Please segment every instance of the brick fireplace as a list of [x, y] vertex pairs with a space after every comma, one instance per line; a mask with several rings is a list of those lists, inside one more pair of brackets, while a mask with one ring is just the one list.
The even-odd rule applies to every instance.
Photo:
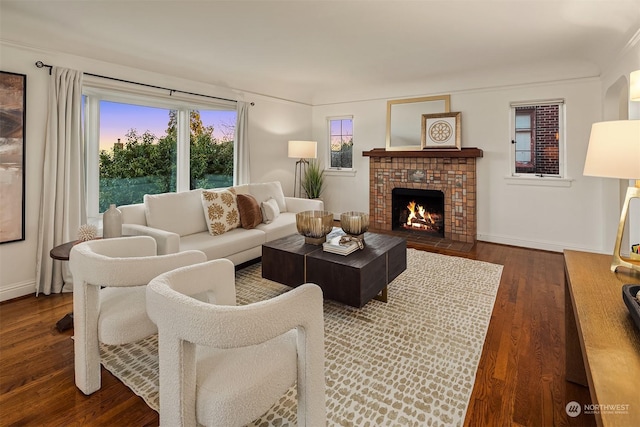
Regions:
[[389, 232], [394, 228], [392, 222], [392, 193], [395, 188], [432, 190], [441, 191], [444, 195], [444, 238], [456, 242], [475, 244], [477, 234], [476, 215], [476, 158], [484, 156], [482, 150], [475, 148], [464, 148], [460, 150], [388, 151], [384, 149], [379, 149], [363, 152], [363, 156], [370, 157], [370, 181], [369, 185], [370, 197], [370, 223], [372, 228]]

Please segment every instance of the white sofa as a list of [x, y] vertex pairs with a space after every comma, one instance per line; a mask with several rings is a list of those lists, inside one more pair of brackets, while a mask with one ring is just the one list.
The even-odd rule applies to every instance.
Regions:
[[277, 204], [279, 212], [269, 223], [263, 222], [250, 229], [238, 227], [217, 235], [212, 235], [209, 231], [202, 200], [202, 191], [215, 191], [220, 189], [205, 190], [199, 189], [186, 192], [145, 195], [144, 203], [118, 206], [122, 213], [123, 235], [145, 235], [153, 237], [157, 243], [158, 256], [189, 250], [199, 250], [205, 253], [209, 260], [224, 258], [231, 260], [235, 265], [260, 257], [262, 253], [262, 244], [283, 237], [297, 233], [295, 213], [309, 210], [324, 210], [323, 201], [290, 197], [285, 197], [280, 182], [275, 182], [249, 184], [232, 187], [236, 194], [248, 194], [254, 197], [259, 205], [273, 198]]

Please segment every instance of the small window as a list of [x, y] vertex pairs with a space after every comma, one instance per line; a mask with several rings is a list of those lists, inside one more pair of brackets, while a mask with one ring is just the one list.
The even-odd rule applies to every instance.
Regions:
[[351, 169], [353, 166], [352, 160], [353, 148], [353, 117], [337, 117], [328, 119], [329, 127], [330, 153], [330, 168], [335, 169]]
[[512, 103], [512, 138], [511, 143], [513, 152], [512, 175], [517, 175], [562, 177], [564, 150], [563, 152], [564, 143], [562, 139], [563, 129], [563, 101], [543, 101], [545, 102]]

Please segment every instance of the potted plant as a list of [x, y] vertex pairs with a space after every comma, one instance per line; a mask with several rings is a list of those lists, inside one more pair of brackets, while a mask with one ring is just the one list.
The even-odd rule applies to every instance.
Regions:
[[324, 171], [316, 160], [311, 160], [307, 168], [301, 184], [308, 198], [313, 199], [319, 198], [323, 190], [324, 181], [324, 177], [323, 175]]

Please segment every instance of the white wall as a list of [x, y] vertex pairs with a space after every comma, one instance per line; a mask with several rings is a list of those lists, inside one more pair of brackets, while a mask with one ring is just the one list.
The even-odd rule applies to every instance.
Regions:
[[[625, 51], [603, 72], [601, 89], [603, 98], [602, 112], [604, 120], [618, 120], [631, 119], [640, 120], [640, 101], [629, 101], [629, 76], [632, 71], [640, 70], [640, 30], [636, 35], [635, 40], [630, 43]], [[624, 201], [627, 186], [634, 183], [623, 180], [603, 179], [603, 211], [608, 225], [606, 238], [612, 248], [615, 241], [621, 206]], [[640, 243], [640, 200], [632, 199], [628, 216], [627, 226], [624, 231], [622, 253], [627, 256], [631, 244]]]
[[386, 101], [364, 101], [332, 105], [318, 106], [313, 108], [313, 121], [312, 138], [318, 142], [318, 159], [320, 163], [326, 166], [330, 164], [327, 130], [327, 117], [352, 115], [354, 128], [353, 165], [356, 175], [350, 174], [343, 175], [337, 174], [326, 174], [326, 188], [321, 196], [325, 204], [325, 208], [333, 213], [337, 219], [340, 213], [353, 210], [369, 212], [369, 157], [362, 157], [362, 152], [377, 147], [385, 148], [386, 122]]
[[[35, 278], [38, 223], [38, 216], [42, 179], [42, 171], [47, 92], [48, 88], [46, 71], [39, 70], [33, 64], [38, 59], [33, 54], [0, 44], [0, 62], [2, 71], [26, 74], [26, 94], [25, 161], [24, 169], [25, 177], [25, 241], [7, 243], [0, 245], [0, 301], [27, 294], [35, 291]], [[3, 199], [0, 204], [8, 203]]]
[[34, 64], [38, 59], [48, 64], [77, 69], [93, 73], [182, 90], [233, 99], [239, 98], [256, 104], [249, 111], [249, 132], [251, 167], [251, 177], [253, 182], [280, 180], [287, 195], [293, 192], [293, 171], [295, 160], [287, 158], [286, 146], [289, 139], [306, 139], [310, 138], [311, 107], [267, 97], [235, 93], [227, 89], [190, 81], [187, 69], [183, 79], [138, 70], [93, 60], [6, 43], [0, 41], [0, 70], [27, 74], [27, 119], [25, 131], [26, 185], [26, 241], [0, 244], [0, 302], [9, 299], [35, 292], [35, 281], [38, 221], [42, 176], [42, 170], [48, 87], [48, 74], [46, 69], [37, 69]]
[[251, 166], [251, 182], [259, 182], [280, 181], [286, 196], [293, 196], [295, 162], [299, 159], [291, 159], [287, 157], [288, 145], [288, 140], [307, 140], [311, 138], [311, 106], [260, 96], [247, 97], [256, 103], [250, 110], [250, 117], [249, 138], [251, 142], [250, 160]]
[[[462, 146], [477, 147], [484, 151], [484, 157], [477, 160], [478, 200], [478, 240], [557, 251], [569, 248], [602, 252], [608, 249], [599, 230], [603, 219], [601, 210], [602, 194], [600, 180], [582, 176], [591, 123], [600, 120], [601, 100], [600, 80], [596, 79], [582, 79], [544, 84], [502, 87], [472, 91], [451, 92], [451, 111], [462, 111]], [[504, 179], [510, 173], [509, 158], [510, 143], [509, 118], [511, 101], [527, 101], [564, 98], [566, 102], [567, 176], [573, 179], [569, 188], [555, 187], [511, 185]], [[369, 210], [368, 180], [369, 176], [368, 157], [362, 157], [362, 151], [385, 147], [386, 117], [386, 99], [313, 107], [313, 138], [321, 142], [319, 150], [327, 157], [326, 117], [330, 116], [354, 114], [354, 167], [358, 170], [355, 176], [331, 176], [327, 178], [328, 188], [324, 199], [328, 210], [338, 213], [348, 210]], [[427, 96], [440, 94], [424, 92], [411, 96]]]

